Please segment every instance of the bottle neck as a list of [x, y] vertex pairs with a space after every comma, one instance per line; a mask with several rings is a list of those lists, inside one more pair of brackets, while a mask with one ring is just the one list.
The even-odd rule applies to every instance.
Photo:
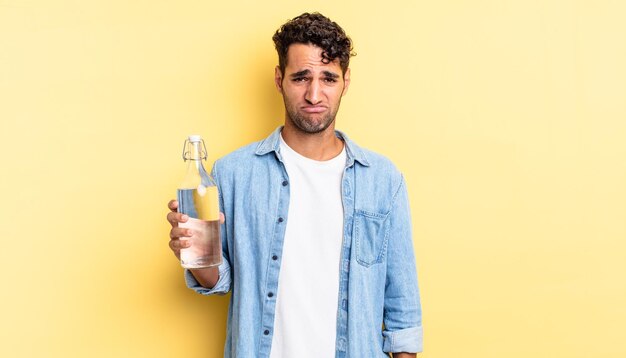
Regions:
[[187, 152], [186, 159], [196, 160], [200, 160], [205, 159], [206, 154], [203, 147], [202, 142], [188, 142], [187, 145]]
[[202, 161], [204, 157], [203, 157], [205, 153], [202, 151], [202, 147], [201, 142], [189, 142], [188, 145], [188, 152], [187, 150], [188, 155], [185, 159], [188, 163], [188, 170], [194, 168], [198, 171], [202, 165]]
[[202, 142], [189, 142], [187, 145], [189, 155], [186, 159], [190, 161], [192, 161], [201, 162], [205, 153], [202, 150]]
[[202, 144], [201, 142], [188, 142], [186, 148], [184, 155], [185, 160], [187, 163], [187, 171], [181, 187], [184, 188], [197, 188], [201, 183], [206, 185], [207, 179], [205, 178], [209, 175], [205, 171], [203, 162], [205, 155]]

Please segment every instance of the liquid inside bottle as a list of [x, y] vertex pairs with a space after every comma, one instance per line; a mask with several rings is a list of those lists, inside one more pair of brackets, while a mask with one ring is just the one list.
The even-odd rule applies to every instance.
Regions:
[[205, 156], [200, 148], [201, 139], [197, 136], [190, 136], [188, 141], [186, 141], [183, 156], [185, 160], [189, 160], [187, 174], [183, 182], [177, 191], [178, 211], [189, 216], [188, 222], [179, 223], [179, 227], [191, 229], [193, 234], [189, 237], [180, 240], [190, 240], [191, 246], [181, 250], [180, 255], [181, 265], [185, 268], [204, 268], [219, 265], [222, 261], [219, 214], [218, 190], [213, 180], [203, 167], [202, 160]]

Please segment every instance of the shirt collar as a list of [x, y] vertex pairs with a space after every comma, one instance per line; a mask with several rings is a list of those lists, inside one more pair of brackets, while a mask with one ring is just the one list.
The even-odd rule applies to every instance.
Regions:
[[[335, 135], [339, 138], [343, 140], [346, 146], [347, 163], [346, 164], [348, 167], [353, 165], [355, 160], [364, 166], [369, 166], [369, 163], [363, 150], [353, 142], [342, 132], [338, 130], [335, 130]], [[280, 150], [280, 136], [283, 126], [280, 126], [275, 130], [265, 139], [259, 143], [255, 152], [256, 155], [265, 155], [271, 152], [275, 152], [278, 158], [281, 159]]]

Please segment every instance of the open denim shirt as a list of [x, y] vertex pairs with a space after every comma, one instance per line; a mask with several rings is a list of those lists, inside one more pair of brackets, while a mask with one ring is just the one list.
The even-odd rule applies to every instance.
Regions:
[[[335, 134], [346, 143], [347, 160], [341, 184], [344, 213], [344, 223], [337, 319], [336, 357], [388, 357], [387, 352], [422, 352], [421, 310], [411, 230], [411, 220], [405, 183], [401, 174], [389, 160], [382, 156], [358, 147], [341, 132]], [[223, 262], [219, 267], [219, 281], [211, 290], [200, 286], [188, 270], [184, 273], [188, 287], [203, 295], [231, 293], [224, 357], [269, 357], [272, 340], [276, 298], [277, 289], [290, 195], [289, 182], [279, 149], [280, 126], [267, 139], [244, 147], [216, 161], [212, 173], [220, 192], [220, 206], [227, 221], [221, 226]]]

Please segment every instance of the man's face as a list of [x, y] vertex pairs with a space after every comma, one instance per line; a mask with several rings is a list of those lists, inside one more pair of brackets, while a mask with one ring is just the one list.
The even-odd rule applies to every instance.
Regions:
[[322, 62], [322, 49], [314, 45], [306, 44], [293, 44], [288, 48], [287, 59], [287, 64], [283, 75], [277, 66], [275, 73], [275, 82], [278, 89], [282, 93], [286, 111], [286, 122], [290, 122], [299, 130], [310, 134], [322, 132], [328, 128], [334, 129], [333, 123], [341, 102], [341, 98], [347, 91], [350, 81], [350, 69], [343, 75], [338, 59], [326, 64]]

